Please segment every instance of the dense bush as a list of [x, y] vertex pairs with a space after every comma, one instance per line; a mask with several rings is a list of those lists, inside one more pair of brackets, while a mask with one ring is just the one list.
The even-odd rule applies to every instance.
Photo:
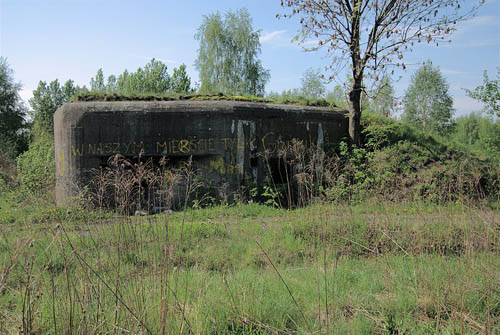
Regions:
[[26, 108], [19, 94], [21, 90], [21, 84], [16, 82], [13, 75], [13, 71], [7, 61], [4, 57], [0, 57], [0, 155], [6, 154], [5, 158], [12, 158], [27, 148], [28, 138], [26, 135], [28, 124], [25, 119], [27, 112]]
[[500, 156], [500, 121], [492, 118], [483, 116], [478, 113], [471, 113], [471, 114], [457, 118], [456, 121], [456, 131], [450, 136], [450, 140], [457, 144], [467, 148], [478, 154], [494, 158]]
[[437, 202], [490, 199], [498, 197], [500, 177], [500, 169], [493, 158], [482, 158], [465, 148], [460, 148], [449, 141], [430, 136], [404, 123], [366, 113], [363, 118], [363, 134], [365, 146], [359, 148], [351, 147], [344, 141], [333, 152], [339, 159], [341, 166], [335, 185], [326, 192], [331, 200], [352, 199], [364, 199], [372, 196], [397, 201], [428, 200]]
[[0, 151], [0, 194], [12, 188], [16, 183], [17, 178], [15, 166], [15, 161], [6, 153]]
[[23, 191], [29, 194], [35, 195], [52, 193], [55, 177], [55, 165], [54, 148], [53, 135], [41, 127], [35, 127], [35, 138], [30, 144], [29, 149], [17, 158], [17, 168], [20, 185]]

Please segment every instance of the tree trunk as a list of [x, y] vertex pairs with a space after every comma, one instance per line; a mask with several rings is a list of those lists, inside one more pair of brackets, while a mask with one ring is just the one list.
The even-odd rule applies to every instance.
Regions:
[[361, 112], [361, 102], [362, 84], [364, 64], [363, 60], [361, 59], [360, 46], [361, 34], [360, 36], [361, 22], [361, 15], [360, 10], [363, 0], [355, 0], [353, 3], [353, 10], [351, 22], [351, 39], [350, 48], [352, 63], [352, 72], [353, 76], [352, 80], [351, 89], [349, 93], [349, 109], [350, 113], [349, 120], [349, 134], [351, 139], [351, 143], [359, 147], [361, 144], [360, 134], [361, 130], [360, 128]]
[[362, 76], [356, 75], [352, 82], [351, 89], [349, 93], [349, 113], [350, 111], [349, 120], [349, 134], [351, 139], [351, 143], [359, 147], [361, 145], [360, 136], [361, 128], [360, 124], [361, 116], [361, 105], [362, 79], [361, 81]]

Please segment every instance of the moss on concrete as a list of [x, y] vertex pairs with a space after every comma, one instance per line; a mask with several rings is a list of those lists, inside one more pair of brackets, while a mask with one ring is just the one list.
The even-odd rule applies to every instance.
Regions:
[[182, 95], [178, 94], [151, 94], [105, 93], [93, 92], [78, 95], [73, 97], [70, 101], [72, 102], [91, 101], [176, 101], [180, 100], [193, 101], [216, 100], [239, 101], [253, 102], [272, 103], [307, 106], [328, 107], [337, 107], [324, 99], [289, 98], [281, 99], [271, 99], [253, 96], [230, 96], [222, 94], [207, 95], [195, 94]]

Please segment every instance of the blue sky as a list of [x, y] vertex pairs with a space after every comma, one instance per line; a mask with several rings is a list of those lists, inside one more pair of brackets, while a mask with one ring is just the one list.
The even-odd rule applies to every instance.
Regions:
[[[186, 64], [193, 82], [198, 80], [198, 74], [194, 67], [198, 43], [193, 37], [204, 15], [217, 11], [223, 12], [244, 7], [248, 9], [253, 19], [254, 29], [261, 30], [262, 51], [260, 58], [265, 68], [271, 70], [271, 79], [266, 88], [268, 92], [300, 87], [300, 79], [307, 67], [321, 68], [329, 62], [324, 53], [303, 52], [302, 47], [290, 42], [300, 27], [296, 20], [276, 19], [276, 13], [283, 13], [279, 0], [239, 0], [185, 1], [154, 0], [0, 0], [0, 54], [6, 58], [15, 72], [15, 79], [23, 84], [22, 98], [28, 99], [40, 80], [50, 81], [57, 78], [61, 81], [72, 79], [79, 85], [88, 84], [99, 68], [103, 69], [105, 75], [121, 73], [124, 69], [135, 70], [154, 57], [166, 63], [170, 71], [182, 63]], [[500, 67], [500, 0], [487, 0], [476, 17], [460, 25], [452, 38], [452, 43], [435, 47], [421, 45], [405, 55], [406, 62], [412, 64], [407, 70], [398, 72], [394, 78], [397, 96], [402, 96], [409, 83], [412, 74], [423, 61], [430, 60], [439, 67], [450, 85], [450, 89], [458, 116], [481, 108], [480, 104], [466, 97], [464, 88], [471, 89], [482, 83], [483, 70], [488, 70], [491, 78], [496, 75], [496, 67]]]

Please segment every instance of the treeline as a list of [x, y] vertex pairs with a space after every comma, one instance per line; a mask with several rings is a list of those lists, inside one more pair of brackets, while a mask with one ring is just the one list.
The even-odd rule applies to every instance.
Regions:
[[33, 92], [33, 96], [29, 101], [30, 110], [18, 95], [22, 85], [14, 80], [12, 70], [4, 58], [0, 58], [0, 84], [1, 88], [0, 105], [0, 152], [7, 154], [11, 157], [15, 157], [26, 150], [30, 141], [42, 128], [50, 133], [53, 133], [53, 115], [59, 107], [70, 100], [73, 96], [90, 93], [102, 94], [106, 93], [129, 94], [167, 94], [172, 93], [183, 94], [192, 93], [191, 80], [186, 71], [186, 65], [182, 64], [173, 70], [172, 74], [168, 73], [166, 63], [153, 59], [143, 67], [139, 67], [135, 72], [124, 71], [118, 75], [111, 74], [106, 79], [101, 68], [90, 80], [90, 87], [75, 85], [74, 81], [70, 79], [63, 83], [56, 79], [49, 82], [41, 81]]
[[[186, 71], [186, 64], [181, 64], [178, 68], [174, 68], [171, 76], [168, 72], [166, 63], [153, 59], [143, 67], [145, 68], [139, 68], [134, 72], [129, 72], [125, 70], [119, 75], [109, 75], [106, 80], [102, 69], [99, 69], [96, 75], [90, 79], [90, 91], [100, 93], [138, 94], [139, 93], [155, 94], [182, 93], [189, 93], [193, 91], [191, 87], [191, 80]], [[81, 93], [85, 93], [89, 91], [84, 87]]]
[[49, 83], [44, 81], [40, 81], [37, 89], [33, 91], [33, 97], [29, 101], [32, 111], [33, 122], [42, 124], [49, 132], [53, 132], [53, 115], [59, 106], [70, 100], [73, 96], [90, 93], [103, 94], [108, 94], [112, 93], [121, 94], [148, 94], [191, 93], [193, 90], [191, 86], [191, 80], [186, 71], [186, 65], [182, 64], [178, 67], [173, 69], [172, 75], [168, 73], [167, 65], [157, 59], [153, 59], [143, 67], [139, 67], [135, 72], [124, 71], [118, 75], [111, 74], [106, 78], [102, 69], [98, 70], [95, 76], [91, 77], [90, 82], [90, 87], [74, 85], [73, 80], [67, 80], [62, 86], [57, 78]]
[[26, 192], [31, 193], [43, 192], [54, 183], [53, 117], [56, 110], [76, 95], [92, 93], [97, 94], [185, 94], [193, 92], [191, 80], [186, 71], [186, 65], [182, 64], [169, 74], [166, 63], [153, 59], [144, 66], [133, 72], [125, 70], [119, 75], [109, 75], [106, 79], [101, 68], [91, 79], [89, 87], [75, 85], [74, 80], [68, 80], [62, 84], [56, 79], [50, 82], [40, 81], [29, 102], [31, 109], [26, 106], [19, 95], [21, 84], [15, 82], [12, 71], [5, 58], [0, 58], [0, 65], [1, 107], [0, 114], [0, 188], [13, 185], [16, 172], [20, 184]]
[[[438, 67], [427, 61], [414, 72], [409, 86], [402, 97], [396, 97], [392, 79], [387, 75], [383, 75], [379, 80], [374, 82], [371, 89], [364, 92], [361, 102], [363, 111], [404, 123], [428, 135], [437, 137], [446, 142], [471, 151], [496, 158], [500, 151], [500, 122], [498, 118], [500, 114], [500, 69], [499, 67], [497, 79], [490, 79], [485, 71], [482, 85], [478, 86], [472, 91], [466, 90], [468, 96], [483, 103], [484, 107], [467, 115], [455, 117], [455, 111], [453, 107], [453, 99], [449, 92], [449, 85]], [[329, 90], [326, 82], [323, 78], [321, 71], [310, 68], [303, 73], [301, 80], [301, 87], [280, 92], [269, 92], [266, 97], [282, 102], [299, 102], [326, 106], [331, 105], [347, 108], [349, 101], [347, 94], [352, 78], [347, 78], [343, 85], [337, 85]]]
[[[106, 77], [101, 69], [91, 78], [89, 87], [75, 85], [73, 81], [69, 80], [62, 84], [56, 79], [48, 83], [41, 80], [29, 102], [31, 110], [24, 106], [18, 94], [20, 87], [14, 80], [8, 64], [2, 59], [2, 73], [5, 86], [3, 99], [12, 103], [2, 105], [2, 113], [11, 115], [10, 119], [4, 117], [2, 124], [6, 130], [2, 131], [0, 141], [2, 184], [13, 183], [12, 174], [18, 173], [17, 181], [27, 193], [36, 193], [50, 188], [54, 181], [53, 122], [53, 115], [57, 108], [76, 95], [92, 93], [99, 94], [167, 94], [171, 93], [182, 94], [197, 92], [192, 86], [184, 64], [173, 70], [171, 75], [167, 70], [167, 66], [160, 61], [153, 59], [144, 66], [133, 72], [124, 71], [120, 74]], [[448, 94], [448, 86], [438, 68], [427, 62], [413, 75], [411, 83], [404, 96], [401, 115], [397, 116], [398, 105], [392, 82], [386, 75], [380, 81], [377, 95], [372, 97], [365, 95], [363, 99], [363, 109], [380, 117], [399, 121], [429, 136], [433, 136], [442, 142], [466, 152], [474, 153], [478, 157], [486, 158], [496, 161], [500, 155], [500, 123], [488, 109], [485, 113], [477, 112], [453, 119], [452, 97]], [[300, 88], [284, 91], [280, 93], [272, 92], [265, 96], [280, 102], [296, 102], [308, 104], [333, 105], [346, 107], [348, 102], [344, 88], [338, 85], [329, 92], [319, 70], [308, 69], [302, 77], [302, 84]], [[342, 156], [347, 157], [351, 151], [343, 149]], [[359, 150], [366, 150], [367, 143]]]
[[[229, 11], [224, 14], [216, 13], [204, 17], [195, 37], [201, 43], [195, 65], [200, 74], [200, 83], [193, 84], [183, 64], [169, 72], [166, 64], [154, 59], [131, 73], [125, 69], [122, 73], [105, 75], [101, 68], [90, 80], [89, 86], [78, 86], [71, 79], [63, 83], [56, 79], [49, 82], [40, 81], [27, 107], [19, 96], [21, 85], [15, 81], [12, 70], [4, 58], [0, 58], [0, 185], [13, 184], [16, 179], [13, 175], [17, 172], [20, 185], [29, 193], [43, 192], [54, 182], [53, 116], [56, 109], [76, 95], [86, 94], [149, 95], [200, 93], [204, 94], [223, 93], [229, 95], [247, 95], [264, 96], [266, 84], [270, 77], [270, 70], [264, 69], [258, 57], [260, 53], [259, 32], [253, 29], [251, 18], [245, 8], [234, 12]], [[403, 97], [396, 97], [391, 77], [384, 73], [372, 79], [371, 88], [363, 87], [361, 98], [361, 107], [363, 111], [402, 123], [460, 149], [496, 161], [500, 152], [500, 123], [496, 117], [500, 114], [500, 68], [497, 79], [491, 80], [485, 72], [483, 84], [472, 91], [468, 91], [469, 96], [486, 104], [483, 113], [478, 112], [465, 116], [454, 118], [453, 100], [448, 91], [449, 86], [439, 69], [428, 60], [413, 74], [411, 82]], [[289, 102], [324, 106], [333, 105], [349, 108], [349, 94], [353, 79], [348, 77], [343, 85], [338, 85], [329, 90], [321, 71], [309, 68], [301, 77], [301, 87], [280, 92], [270, 92], [265, 96], [279, 102]], [[364, 143], [360, 150], [365, 150], [368, 143]]]

